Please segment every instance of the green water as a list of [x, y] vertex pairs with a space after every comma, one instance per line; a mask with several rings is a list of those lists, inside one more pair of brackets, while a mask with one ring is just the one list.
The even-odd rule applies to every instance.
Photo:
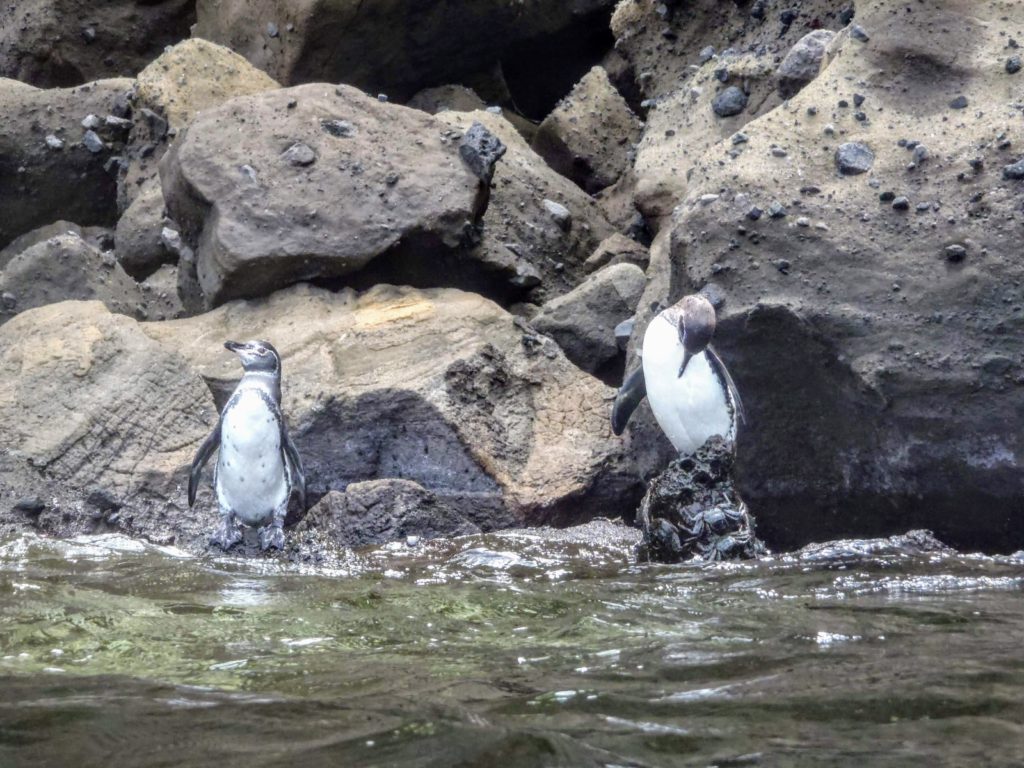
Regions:
[[842, 561], [787, 557], [746, 565], [638, 566], [625, 546], [504, 535], [377, 550], [322, 573], [269, 562], [202, 559], [112, 536], [58, 543], [26, 535], [0, 544], [0, 766], [510, 766], [902, 765], [1024, 765], [1024, 558], [867, 556]]

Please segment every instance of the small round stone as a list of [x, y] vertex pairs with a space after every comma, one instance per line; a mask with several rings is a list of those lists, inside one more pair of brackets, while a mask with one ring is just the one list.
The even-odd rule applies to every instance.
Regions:
[[712, 107], [715, 114], [721, 117], [728, 117], [736, 115], [740, 113], [746, 108], [748, 101], [747, 95], [738, 86], [730, 86], [717, 95], [712, 103]]

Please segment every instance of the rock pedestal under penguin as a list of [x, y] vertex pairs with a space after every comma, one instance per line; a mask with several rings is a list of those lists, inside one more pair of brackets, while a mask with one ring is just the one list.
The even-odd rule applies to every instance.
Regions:
[[657, 422], [681, 456], [651, 483], [638, 511], [638, 521], [644, 529], [646, 551], [651, 558], [671, 562], [697, 557], [708, 559], [729, 559], [756, 556], [763, 548], [754, 536], [752, 521], [732, 486], [731, 473], [737, 422], [745, 419], [740, 396], [728, 371], [710, 343], [716, 326], [715, 309], [703, 295], [690, 295], [655, 316], [646, 330], [642, 347], [642, 365], [626, 377], [613, 405], [612, 424], [615, 434], [622, 434], [635, 408], [647, 397]]
[[214, 476], [214, 487], [222, 521], [211, 538], [211, 543], [227, 550], [243, 538], [235, 521], [258, 528], [261, 548], [282, 548], [284, 544], [283, 526], [292, 490], [298, 489], [301, 507], [305, 509], [305, 478], [300, 457], [288, 434], [280, 408], [281, 392], [281, 364], [279, 355], [272, 345], [265, 341], [228, 342], [224, 346], [239, 355], [244, 369], [244, 375], [225, 406], [215, 429], [199, 448], [193, 461], [189, 477], [188, 502], [193, 505], [202, 468], [215, 450], [220, 449]]

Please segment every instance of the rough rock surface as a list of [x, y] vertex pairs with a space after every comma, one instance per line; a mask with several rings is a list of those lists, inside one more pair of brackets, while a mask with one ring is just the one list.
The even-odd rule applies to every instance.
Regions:
[[603, 268], [592, 275], [572, 291], [545, 304], [531, 323], [537, 330], [550, 336], [557, 342], [570, 360], [585, 371], [602, 375], [611, 364], [621, 360], [614, 330], [618, 324], [632, 316], [647, 283], [643, 270], [634, 264], [620, 263]]
[[[12, 239], [63, 218], [83, 226], [112, 226], [116, 220], [117, 167], [110, 162], [123, 149], [124, 135], [101, 124], [92, 133], [101, 141], [97, 151], [91, 151], [84, 142], [88, 134], [81, 121], [92, 113], [103, 121], [107, 115], [120, 111], [132, 81], [125, 79], [104, 80], [74, 88], [42, 90], [11, 80], [0, 79], [0, 99], [3, 115], [0, 125], [0, 246], [4, 248]], [[47, 142], [47, 136], [55, 138], [54, 147]]]
[[584, 267], [587, 272], [593, 272], [606, 266], [623, 263], [634, 264], [645, 270], [649, 263], [649, 253], [648, 248], [634, 240], [619, 233], [615, 233], [604, 240], [585, 262]]
[[345, 82], [373, 94], [383, 92], [396, 99], [406, 99], [422, 88], [460, 80], [460, 76], [485, 70], [500, 59], [515, 43], [551, 35], [567, 28], [592, 15], [608, 13], [613, 0], [533, 0], [525, 5], [489, 0], [471, 3], [424, 3], [396, 0], [377, 4], [371, 9], [358, 0], [335, 0], [327, 4], [316, 0], [198, 0], [196, 36], [229, 46], [282, 83], [293, 84], [316, 81]]
[[14, 239], [7, 246], [0, 250], [0, 271], [4, 268], [14, 257], [31, 247], [55, 237], [70, 234], [74, 234], [91, 246], [102, 251], [110, 250], [114, 240], [114, 234], [112, 230], [102, 227], [81, 227], [72, 222], [59, 220], [50, 224], [37, 228]]
[[[632, 65], [647, 108], [646, 125], [635, 162], [637, 207], [653, 221], [668, 215], [687, 192], [688, 173], [710, 147], [741, 132], [749, 121], [776, 108], [782, 100], [777, 91], [776, 69], [794, 44], [817, 27], [840, 28], [839, 5], [831, 0], [795, 0], [782, 6], [772, 3], [764, 15], [752, 15], [754, 4], [694, 0], [665, 19], [659, 13], [660, 4], [643, 0], [625, 0], [619, 4], [611, 22], [617, 49]], [[715, 113], [714, 101], [733, 87], [748, 97], [741, 109], [725, 116]], [[785, 12], [796, 12], [796, 20], [786, 25], [781, 20]]]
[[127, 273], [141, 281], [157, 270], [162, 264], [176, 262], [176, 254], [167, 248], [161, 235], [164, 228], [168, 223], [164, 215], [164, 200], [158, 178], [152, 178], [143, 186], [138, 195], [118, 219], [115, 236], [115, 251], [118, 262]]
[[678, 562], [691, 559], [716, 560], [751, 559], [765, 552], [764, 546], [755, 536], [754, 521], [733, 488], [732, 475], [734, 460], [732, 444], [719, 437], [712, 437], [691, 456], [677, 458], [659, 475], [651, 481], [637, 513], [637, 520], [644, 533], [644, 541], [639, 550], [641, 559], [669, 562]]
[[136, 74], [164, 48], [188, 36], [191, 24], [195, 21], [194, 0], [107, 0], [99, 3], [88, 0], [17, 0], [0, 6], [0, 75], [47, 88], [72, 86], [101, 78]]
[[555, 170], [574, 181], [586, 191], [593, 194], [613, 184], [630, 166], [634, 145], [640, 138], [642, 124], [612, 85], [605, 70], [598, 66], [589, 72], [541, 123], [533, 140], [532, 147]]
[[586, 274], [583, 264], [602, 241], [613, 233], [613, 229], [596, 202], [570, 181], [549, 168], [505, 119], [490, 112], [461, 113], [445, 112], [437, 117], [456, 130], [466, 130], [475, 122], [481, 123], [507, 146], [507, 152], [495, 168], [488, 208], [483, 218], [480, 243], [472, 248], [471, 257], [503, 279], [505, 287], [495, 286], [488, 292], [499, 297], [514, 297], [529, 291], [530, 300], [537, 302], [565, 293], [580, 283]]
[[78, 234], [72, 231], [48, 239], [31, 246], [12, 258], [0, 273], [0, 293], [4, 297], [0, 307], [0, 323], [25, 310], [71, 299], [102, 301], [110, 311], [139, 317], [143, 311], [143, 295], [138, 285], [120, 267], [110, 252], [104, 253], [88, 243]]
[[[716, 341], [744, 396], [752, 425], [739, 433], [738, 489], [760, 521], [765, 539], [781, 547], [842, 535], [882, 535], [924, 525], [962, 546], [1000, 549], [1024, 541], [1024, 520], [1017, 503], [1024, 493], [1024, 452], [1018, 415], [1023, 409], [1021, 265], [1010, 243], [1020, 225], [1020, 181], [1003, 178], [1002, 168], [1019, 157], [1015, 84], [1002, 67], [1007, 32], [1024, 28], [1019, 6], [990, 2], [919, 7], [905, 14], [892, 2], [858, 8], [857, 20], [869, 39], [841, 33], [821, 74], [788, 103], [748, 124], [741, 152], [728, 140], [709, 150], [694, 166], [672, 227], [670, 268], [653, 279], [640, 307], [711, 285], [724, 299]], [[871, 172], [847, 177], [836, 170], [835, 150], [843, 142], [862, 142], [875, 153]], [[751, 215], [775, 205], [789, 209], [785, 219]], [[957, 95], [966, 95], [971, 107], [956, 111], [950, 105]], [[789, 152], [782, 158], [771, 150], [784, 142]]]
[[425, 89], [417, 93], [407, 102], [407, 106], [433, 114], [445, 111], [470, 112], [485, 109], [487, 105], [472, 89], [462, 85], [445, 85]]
[[798, 41], [785, 56], [777, 71], [779, 93], [784, 98], [791, 98], [818, 75], [827, 48], [836, 35], [832, 30], [820, 29], [808, 33]]
[[639, 497], [633, 470], [621, 460], [621, 442], [611, 435], [607, 420], [610, 389], [569, 363], [551, 340], [535, 334], [495, 304], [475, 294], [449, 289], [421, 290], [380, 286], [358, 295], [348, 289], [337, 294], [300, 284], [258, 301], [230, 303], [195, 318], [142, 325], [145, 332], [181, 353], [206, 379], [222, 403], [241, 373], [236, 360], [222, 349], [223, 339], [270, 338], [283, 356], [284, 409], [293, 438], [304, 460], [311, 500], [364, 480], [395, 478], [417, 482], [445, 504], [484, 529], [540, 521], [552, 523], [620, 513]]
[[486, 188], [459, 156], [459, 141], [439, 121], [421, 112], [380, 102], [346, 86], [310, 85], [239, 97], [216, 109], [204, 111], [192, 122], [161, 162], [161, 178], [168, 209], [196, 254], [197, 274], [204, 306], [213, 306], [232, 298], [263, 295], [286, 284], [314, 278], [336, 278], [353, 274], [377, 258], [389, 262], [386, 271], [415, 281], [417, 271], [429, 280], [466, 240], [486, 204]]
[[435, 495], [416, 483], [408, 480], [388, 479], [352, 483], [343, 491], [331, 491], [312, 508], [295, 530], [293, 535], [301, 538], [307, 531], [317, 530], [339, 545], [350, 548], [396, 541], [408, 541], [412, 543], [444, 536], [455, 536], [479, 533], [480, 528], [439, 500]]
[[0, 527], [28, 527], [59, 535], [120, 530], [164, 543], [174, 541], [186, 545], [203, 542], [217, 515], [213, 510], [188, 511], [185, 495], [188, 467], [196, 447], [216, 423], [217, 415], [210, 392], [175, 351], [149, 338], [133, 318], [111, 313], [99, 302], [63, 302], [24, 312], [0, 327], [0, 449]]

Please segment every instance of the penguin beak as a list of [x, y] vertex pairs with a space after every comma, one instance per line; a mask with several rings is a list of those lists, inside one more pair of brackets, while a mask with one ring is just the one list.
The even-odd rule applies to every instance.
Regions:
[[682, 377], [689, 362], [692, 356], [692, 353], [684, 348], [684, 354], [683, 358], [678, 374], [678, 378]]
[[241, 351], [245, 346], [244, 344], [232, 341], [226, 341], [224, 347], [228, 350], [237, 353]]

